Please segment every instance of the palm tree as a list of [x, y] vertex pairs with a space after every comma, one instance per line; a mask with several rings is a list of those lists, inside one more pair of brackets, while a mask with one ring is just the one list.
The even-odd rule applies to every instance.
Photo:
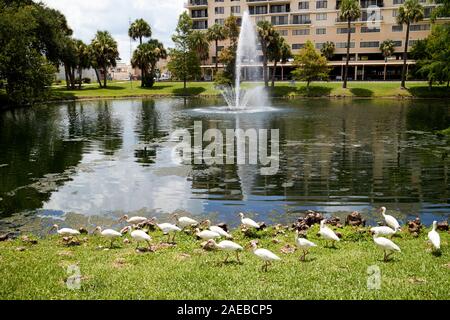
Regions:
[[224, 27], [218, 24], [214, 24], [214, 25], [210, 27], [207, 31], [207, 40], [212, 42], [213, 40], [215, 43], [215, 71], [217, 74], [218, 68], [218, 62], [219, 58], [218, 49], [218, 42], [226, 39], [226, 36]]
[[140, 46], [143, 42], [143, 38], [150, 38], [152, 34], [152, 31], [150, 26], [145, 20], [141, 19], [136, 19], [130, 26], [128, 32], [129, 37], [130, 37], [134, 40], [139, 39]]
[[161, 59], [167, 58], [167, 53], [162, 43], [155, 39], [151, 39], [146, 43], [140, 44], [134, 52], [131, 61], [132, 67], [142, 67], [142, 72], [150, 75], [147, 77], [142, 79], [141, 86], [144, 87], [152, 87], [154, 82], [154, 78], [156, 66], [157, 62]]
[[333, 57], [335, 50], [335, 46], [334, 42], [330, 41], [325, 41], [327, 42], [323, 43], [322, 47], [320, 50], [323, 56], [329, 60]]
[[77, 65], [79, 81], [78, 80], [79, 89], [81, 89], [82, 81], [82, 73], [83, 69], [87, 69], [91, 66], [91, 62], [89, 48], [83, 41], [79, 40], [75, 40], [74, 43], [75, 51], [77, 58]]
[[395, 45], [393, 41], [389, 39], [388, 40], [384, 40], [380, 45], [380, 50], [385, 59], [384, 70], [384, 80], [386, 80], [387, 62], [388, 57], [391, 57], [395, 51]]
[[410, 28], [410, 24], [417, 22], [423, 19], [424, 15], [424, 7], [420, 4], [418, 0], [406, 0], [402, 6], [399, 9], [397, 17], [397, 23], [400, 25], [406, 24], [406, 33], [404, 49], [403, 56], [403, 64], [401, 80], [401, 88], [405, 89], [406, 71], [407, 54], [408, 48], [409, 36]]
[[259, 21], [257, 24], [257, 31], [261, 45], [261, 49], [263, 56], [263, 75], [265, 87], [268, 87], [268, 70], [267, 66], [268, 62], [268, 48], [275, 40], [280, 35], [276, 31], [271, 23], [267, 21]]
[[279, 61], [283, 64], [287, 62], [288, 59], [292, 57], [292, 53], [289, 45], [282, 36], [278, 36], [269, 46], [268, 51], [268, 59], [274, 62], [274, 70], [272, 74], [272, 81], [271, 86], [274, 87], [275, 83], [275, 76], [277, 64]]
[[[139, 39], [139, 45], [143, 45], [143, 38], [150, 38], [152, 34], [152, 31], [150, 25], [143, 19], [136, 19], [130, 26], [128, 32], [129, 37], [130, 37], [134, 40]], [[137, 65], [141, 71], [141, 86], [143, 86], [142, 83], [146, 77], [146, 73], [144, 70], [143, 66]]]
[[346, 62], [344, 76], [343, 88], [346, 88], [347, 86], [348, 66], [350, 57], [351, 29], [351, 22], [357, 20], [361, 15], [361, 9], [358, 0], [343, 0], [340, 7], [339, 18], [347, 20], [347, 45]]
[[116, 61], [119, 57], [117, 42], [112, 38], [111, 34], [107, 31], [97, 31], [95, 38], [91, 42], [90, 46], [91, 60], [96, 72], [97, 78], [101, 88], [102, 86], [98, 72], [99, 68], [103, 70], [104, 74], [104, 80], [103, 87], [107, 87], [107, 77], [108, 67], [113, 66], [111, 67], [116, 67]]
[[202, 62], [208, 59], [209, 57], [209, 41], [207, 40], [207, 36], [205, 32], [198, 30], [194, 30], [191, 35], [191, 46], [196, 52], [198, 56]]

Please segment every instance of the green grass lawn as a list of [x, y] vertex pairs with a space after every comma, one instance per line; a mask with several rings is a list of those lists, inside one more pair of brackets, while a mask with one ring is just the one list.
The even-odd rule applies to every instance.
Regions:
[[[402, 249], [402, 253], [396, 253], [390, 262], [382, 262], [382, 251], [377, 248], [367, 232], [362, 233], [350, 228], [339, 229], [344, 238], [333, 248], [324, 247], [324, 241], [315, 236], [318, 230], [317, 224], [308, 232], [308, 238], [320, 246], [313, 249], [305, 262], [299, 261], [300, 252], [283, 253], [279, 250], [286, 245], [294, 243], [292, 231], [276, 235], [273, 227], [257, 233], [261, 246], [270, 249], [282, 258], [265, 272], [261, 271], [262, 262], [247, 248], [241, 255], [242, 264], [236, 263], [234, 257], [227, 263], [222, 263], [225, 253], [216, 251], [204, 251], [200, 246], [200, 241], [187, 234], [177, 235], [177, 246], [160, 248], [154, 252], [139, 253], [135, 251], [135, 243], [125, 244], [119, 241], [114, 249], [106, 250], [107, 242], [98, 236], [81, 236], [83, 245], [66, 247], [56, 235], [39, 240], [35, 245], [25, 244], [19, 239], [0, 243], [0, 299], [450, 299], [450, 256], [448, 248], [449, 233], [440, 232], [443, 250], [440, 256], [432, 254], [426, 242], [426, 231], [418, 238], [412, 238], [405, 230], [393, 239]], [[81, 274], [81, 288], [76, 290], [68, 289], [65, 283], [68, 277], [67, 268], [72, 265], [79, 266]], [[381, 286], [379, 290], [369, 290], [367, 286], [369, 266], [379, 267], [381, 274]], [[243, 245], [249, 244], [250, 238], [244, 238], [240, 231], [234, 231], [235, 241]], [[157, 244], [165, 239], [160, 232], [152, 232], [153, 243]], [[25, 251], [18, 251], [17, 247], [25, 247]]]
[[[375, 98], [384, 97], [397, 98], [406, 97], [429, 98], [439, 98], [450, 97], [450, 91], [445, 85], [441, 86], [434, 86], [430, 91], [426, 82], [407, 82], [408, 89], [402, 90], [399, 82], [349, 82], [347, 89], [342, 89], [342, 83], [338, 82], [313, 82], [308, 90], [305, 83], [301, 82], [296, 82], [294, 87], [288, 82], [277, 82], [275, 88], [270, 89], [271, 95], [277, 97], [321, 97], [325, 96], [336, 97], [371, 97]], [[188, 82], [186, 94], [181, 82], [156, 82], [153, 88], [140, 88], [138, 80], [132, 83], [128, 82], [113, 82], [103, 89], [94, 84], [85, 87], [81, 90], [68, 90], [63, 87], [57, 87], [53, 88], [53, 99], [69, 99], [115, 97], [154, 96], [212, 96], [221, 95], [212, 82]], [[253, 84], [243, 84], [248, 86]]]

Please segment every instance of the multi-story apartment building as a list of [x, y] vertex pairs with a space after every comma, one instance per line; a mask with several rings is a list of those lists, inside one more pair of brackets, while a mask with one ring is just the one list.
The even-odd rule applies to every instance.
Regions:
[[[336, 45], [335, 54], [330, 63], [333, 68], [331, 74], [332, 79], [340, 79], [342, 75], [346, 51], [347, 31], [347, 22], [339, 19], [339, 9], [341, 0], [189, 0], [185, 5], [192, 17], [195, 29], [205, 30], [216, 23], [223, 24], [226, 18], [232, 14], [240, 18], [246, 9], [255, 22], [263, 20], [270, 21], [290, 45], [294, 54], [303, 47], [307, 40], [311, 40], [317, 49], [321, 48], [323, 43], [331, 41]], [[396, 24], [396, 18], [399, 8], [405, 0], [360, 0], [362, 11], [361, 18], [351, 23], [351, 57], [349, 77], [356, 80], [383, 79], [384, 64], [388, 65], [388, 74], [387, 79], [396, 79], [400, 77], [405, 37], [404, 26]], [[431, 31], [430, 18], [431, 12], [436, 5], [427, 0], [419, 0], [425, 8], [425, 17], [422, 21], [412, 24], [410, 31], [409, 48], [413, 45], [416, 40], [425, 38]], [[396, 53], [386, 62], [380, 52], [379, 47], [381, 42], [389, 38], [395, 42]], [[277, 79], [288, 77], [293, 63], [289, 62], [275, 70]], [[216, 60], [213, 44], [210, 49], [210, 58], [202, 67], [208, 74]], [[408, 65], [414, 64], [413, 60], [408, 60]], [[440, 22], [445, 21], [450, 21], [450, 19], [440, 19]], [[227, 46], [226, 41], [220, 46]]]

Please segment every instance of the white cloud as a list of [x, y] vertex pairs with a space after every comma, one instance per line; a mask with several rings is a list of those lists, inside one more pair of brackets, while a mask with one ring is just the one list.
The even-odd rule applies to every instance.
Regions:
[[[166, 47], [172, 46], [171, 36], [175, 29], [179, 14], [181, 14], [184, 9], [183, 5], [186, 0], [79, 0], [75, 1], [71, 0], [41, 0], [48, 6], [58, 10], [65, 15], [71, 28], [73, 29], [75, 37], [89, 43], [94, 36], [97, 30], [107, 30], [113, 35], [119, 46], [120, 56], [124, 62], [128, 62], [130, 58], [130, 41], [128, 37], [129, 20], [134, 21], [135, 19], [142, 18], [150, 24], [153, 33], [152, 37], [162, 41]], [[134, 41], [131, 48], [134, 49], [137, 44]]]

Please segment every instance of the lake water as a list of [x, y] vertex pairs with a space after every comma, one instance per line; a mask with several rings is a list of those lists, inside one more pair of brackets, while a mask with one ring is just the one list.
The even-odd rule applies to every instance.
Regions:
[[[251, 113], [222, 113], [213, 108], [225, 104], [221, 99], [143, 99], [60, 103], [0, 113], [0, 231], [15, 229], [38, 232], [57, 220], [62, 225], [114, 225], [117, 218], [125, 213], [160, 217], [168, 221], [168, 213], [185, 210], [199, 219], [208, 216], [216, 222], [224, 221], [234, 226], [239, 223], [237, 212], [245, 212], [259, 221], [288, 223], [309, 209], [343, 217], [353, 210], [361, 211], [372, 225], [381, 218], [374, 210], [383, 205], [403, 222], [418, 215], [428, 225], [434, 218], [447, 219], [450, 212], [450, 140], [432, 132], [450, 126], [450, 104], [445, 101], [348, 100], [274, 100], [270, 111]], [[194, 121], [201, 121], [203, 129], [217, 128], [223, 131], [236, 128], [279, 129], [280, 149], [280, 168], [274, 176], [262, 176], [259, 165], [208, 165], [182, 162], [174, 150], [174, 141], [168, 137], [179, 127], [193, 131]]]

